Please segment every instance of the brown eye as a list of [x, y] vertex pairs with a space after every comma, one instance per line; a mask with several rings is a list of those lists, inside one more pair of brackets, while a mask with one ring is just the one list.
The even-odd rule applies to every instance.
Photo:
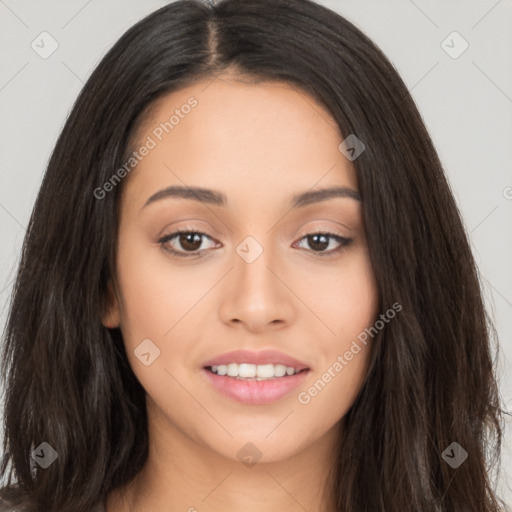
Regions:
[[[321, 256], [328, 255], [339, 252], [349, 245], [353, 240], [333, 233], [326, 232], [310, 233], [303, 237], [301, 241], [305, 240], [309, 249]], [[339, 245], [333, 249], [326, 251], [327, 248], [332, 245], [336, 246], [337, 243]]]
[[[181, 230], [165, 236], [159, 239], [158, 242], [165, 250], [176, 256], [183, 257], [195, 256], [205, 248], [201, 248], [204, 239], [208, 239], [213, 240], [207, 235], [197, 231], [185, 230]], [[215, 241], [212, 246], [216, 246]]]
[[196, 251], [200, 248], [202, 241], [202, 236], [196, 233], [185, 233], [179, 235], [177, 239], [182, 248], [183, 248], [187, 251]]

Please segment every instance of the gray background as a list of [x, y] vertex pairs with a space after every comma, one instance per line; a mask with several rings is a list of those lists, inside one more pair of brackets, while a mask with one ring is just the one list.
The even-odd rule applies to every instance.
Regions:
[[[383, 50], [394, 64], [410, 89], [436, 145], [464, 219], [482, 277], [487, 305], [496, 324], [501, 342], [499, 362], [501, 392], [508, 411], [512, 403], [512, 169], [512, 0], [445, 1], [409, 0], [373, 1], [324, 0], [319, 2], [341, 13], [369, 35]], [[146, 14], [169, 2], [152, 0], [74, 0], [60, 1], [0, 0], [0, 328], [4, 327], [14, 274], [25, 230], [47, 161], [68, 113], [85, 80], [99, 60], [125, 30]], [[512, 431], [510, 419], [507, 423], [500, 490], [507, 502], [512, 502]], [[42, 46], [40, 35], [45, 30], [58, 42], [58, 49], [45, 60], [30, 46], [34, 40]], [[445, 49], [453, 54], [462, 48], [463, 41], [446, 37], [456, 30], [470, 46], [457, 58], [452, 58]]]

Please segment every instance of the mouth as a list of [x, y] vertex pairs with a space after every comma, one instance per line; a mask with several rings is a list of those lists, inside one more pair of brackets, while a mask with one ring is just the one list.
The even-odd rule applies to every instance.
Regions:
[[[208, 383], [219, 393], [223, 396], [238, 403], [255, 406], [271, 404], [290, 396], [295, 389], [304, 382], [310, 371], [309, 368], [298, 370], [292, 367], [276, 365], [242, 365], [234, 364], [202, 367], [202, 373]], [[255, 376], [245, 377], [240, 375], [245, 375], [249, 373]], [[278, 374], [271, 375], [273, 371]], [[252, 366], [256, 368], [246, 368]]]
[[311, 370], [310, 366], [294, 357], [279, 351], [271, 349], [256, 351], [241, 349], [222, 354], [203, 363], [201, 372], [207, 382], [223, 396], [240, 403], [251, 405], [260, 405], [269, 404], [284, 398], [303, 382]]

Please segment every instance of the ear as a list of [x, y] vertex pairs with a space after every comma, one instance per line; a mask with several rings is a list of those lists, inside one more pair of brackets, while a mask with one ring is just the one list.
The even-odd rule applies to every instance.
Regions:
[[119, 327], [120, 323], [120, 314], [119, 303], [111, 279], [109, 279], [107, 286], [107, 291], [104, 303], [104, 312], [102, 316], [102, 323], [104, 327], [112, 329]]

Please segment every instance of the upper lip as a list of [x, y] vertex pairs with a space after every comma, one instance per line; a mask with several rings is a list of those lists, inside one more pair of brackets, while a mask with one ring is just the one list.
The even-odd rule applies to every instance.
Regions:
[[203, 364], [203, 367], [226, 365], [232, 363], [242, 363], [258, 365], [271, 364], [280, 364], [294, 368], [298, 371], [309, 369], [307, 364], [291, 356], [276, 350], [268, 349], [257, 351], [252, 351], [241, 349], [222, 354], [207, 361]]

